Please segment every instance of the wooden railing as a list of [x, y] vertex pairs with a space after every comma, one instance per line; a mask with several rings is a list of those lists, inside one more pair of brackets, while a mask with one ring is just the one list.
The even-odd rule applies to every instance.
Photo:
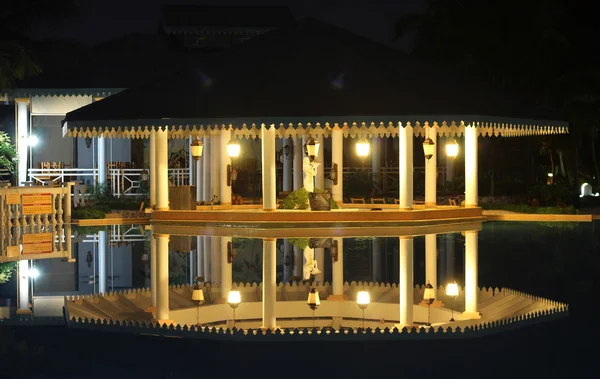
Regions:
[[60, 187], [41, 187], [37, 186], [25, 187], [10, 187], [0, 188], [0, 218], [2, 221], [2, 225], [10, 227], [24, 227], [32, 225], [44, 224], [44, 225], [68, 223], [71, 221], [71, 190], [73, 183], [69, 182]]

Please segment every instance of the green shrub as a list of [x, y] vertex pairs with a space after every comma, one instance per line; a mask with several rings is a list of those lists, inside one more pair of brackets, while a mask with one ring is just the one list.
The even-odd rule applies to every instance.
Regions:
[[104, 219], [107, 212], [100, 209], [89, 207], [80, 207], [73, 209], [72, 214], [72, 219]]
[[304, 188], [300, 188], [300, 189], [293, 191], [284, 199], [280, 205], [280, 209], [309, 209], [308, 191]]
[[16, 269], [16, 262], [3, 262], [5, 263], [0, 263], [0, 284], [2, 284], [7, 283], [10, 279], [12, 275], [12, 274]]

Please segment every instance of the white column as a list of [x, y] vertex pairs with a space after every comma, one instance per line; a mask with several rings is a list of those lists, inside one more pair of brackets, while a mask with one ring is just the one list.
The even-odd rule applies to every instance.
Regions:
[[267, 239], [263, 239], [263, 270], [262, 293], [262, 328], [276, 328], [276, 292], [277, 288], [276, 279], [276, 238], [269, 238]]
[[14, 142], [16, 145], [18, 161], [18, 179], [17, 186], [23, 185], [20, 183], [27, 181], [28, 155], [28, 149], [27, 138], [29, 135], [29, 111], [28, 107], [29, 103], [29, 98], [23, 98], [21, 99], [15, 99], [16, 109], [16, 133], [17, 137]]
[[381, 245], [382, 241], [378, 238], [374, 238], [372, 241], [372, 281], [375, 283], [382, 283], [383, 280], [382, 275], [382, 258]]
[[232, 237], [219, 237], [220, 241], [221, 249], [221, 292], [220, 297], [225, 300], [227, 300], [229, 291], [230, 291], [233, 285], [232, 280], [232, 268], [233, 262], [228, 264], [227, 259], [227, 246], [229, 242], [232, 242]]
[[168, 133], [166, 129], [164, 130], [156, 130], [156, 173], [157, 179], [156, 186], [157, 197], [156, 210], [169, 210], [169, 202], [168, 163]]
[[216, 202], [220, 199], [221, 185], [221, 153], [220, 136], [214, 133], [211, 137], [211, 196], [217, 196]]
[[196, 268], [197, 276], [200, 277], [204, 278], [204, 260], [203, 256], [204, 248], [204, 237], [202, 236], [197, 236], [196, 239], [197, 252], [196, 253]]
[[99, 293], [107, 293], [107, 258], [106, 254], [107, 244], [107, 236], [106, 231], [98, 231], [98, 273]]
[[291, 276], [293, 276], [294, 265], [293, 263], [294, 259], [293, 254], [293, 247], [290, 242], [288, 238], [285, 238], [283, 245], [284, 254], [283, 277], [283, 282], [286, 283], [288, 282]]
[[371, 155], [372, 163], [371, 161], [372, 169], [372, 178], [374, 185], [375, 183], [380, 189], [382, 184], [383, 183], [379, 183], [380, 178], [381, 166], [382, 144], [382, 139], [379, 137], [373, 137], [371, 140]]
[[465, 311], [462, 315], [467, 318], [472, 318], [479, 319], [480, 315], [477, 309], [477, 305], [478, 285], [477, 281], [478, 265], [478, 231], [467, 231], [465, 234], [465, 286], [464, 290], [465, 294]]
[[[285, 155], [285, 151], [284, 149], [283, 174], [283, 191], [293, 191], [293, 157], [291, 153], [286, 157]], [[283, 140], [283, 146], [289, 146], [291, 151], [293, 144], [293, 138], [287, 138]]]
[[221, 283], [222, 279], [221, 274], [222, 274], [221, 263], [222, 265], [221, 256], [226, 254], [226, 249], [223, 255], [222, 253], [220, 239], [221, 238], [216, 236], [212, 238], [212, 243], [211, 241], [212, 251], [211, 265], [212, 267], [212, 283]]
[[261, 128], [261, 143], [262, 165], [262, 185], [263, 207], [263, 211], [273, 211], [277, 208], [276, 195], [276, 182], [275, 143], [275, 127], [273, 126], [267, 129], [264, 125]]
[[150, 249], [151, 271], [151, 293], [152, 301], [151, 305], [155, 311], [157, 304], [157, 277], [158, 273], [157, 271], [158, 267], [157, 266], [158, 262], [157, 255], [157, 244], [156, 239], [151, 236], [150, 239]]
[[437, 291], [438, 287], [437, 278], [437, 238], [436, 234], [426, 234], [425, 237], [425, 279], [426, 283], [429, 282], [433, 287], [437, 299]]
[[187, 142], [188, 143], [187, 147], [188, 151], [188, 163], [189, 161], [188, 168], [189, 184], [191, 187], [194, 183], [194, 173], [195, 175], [194, 166], [194, 159], [192, 153], [191, 143], [192, 143], [194, 137], [190, 135]]
[[293, 138], [293, 190], [297, 190], [303, 187], [303, 152], [302, 139], [298, 137]]
[[335, 202], [339, 205], [343, 203], [343, 137], [342, 130], [338, 128], [334, 128], [331, 133], [332, 145], [332, 164], [337, 164], [337, 184], [335, 185], [332, 184], [332, 197]]
[[222, 205], [227, 206], [231, 206], [232, 198], [232, 194], [231, 187], [227, 185], [227, 165], [231, 165], [231, 159], [227, 153], [227, 144], [229, 143], [231, 134], [230, 130], [222, 129], [220, 133], [220, 145], [221, 163], [220, 168], [221, 172], [220, 175], [221, 179], [220, 194], [220, 200]]
[[465, 129], [465, 207], [476, 207], [478, 204], [478, 164], [477, 129], [473, 126], [466, 126]]
[[195, 162], [196, 176], [195, 174], [196, 197], [197, 204], [200, 204], [203, 200], [203, 167], [204, 169], [203, 162], [204, 158], [206, 155], [204, 150], [201, 158]]
[[157, 180], [156, 157], [156, 132], [153, 127], [150, 131], [149, 149], [150, 167], [149, 175], [150, 187], [150, 207], [156, 207], [157, 191]]
[[204, 252], [203, 256], [204, 260], [204, 280], [207, 282], [212, 282], [212, 268], [211, 261], [212, 255], [211, 251], [212, 243], [212, 236], [204, 236]]
[[30, 293], [29, 284], [30, 279], [28, 275], [24, 275], [29, 271], [29, 260], [19, 260], [18, 263], [18, 270], [19, 290], [18, 303], [18, 307], [17, 314], [30, 314], [31, 312], [29, 305], [30, 300], [29, 291]]
[[314, 142], [319, 143], [319, 153], [315, 158], [315, 162], [319, 164], [316, 172], [315, 179], [315, 188], [323, 190], [325, 186], [324, 179], [324, 150], [325, 152], [324, 145], [324, 140], [322, 135], [317, 135]]
[[400, 326], [409, 326], [413, 324], [413, 295], [414, 291], [413, 274], [413, 237], [400, 237], [399, 243], [400, 265], [399, 291], [400, 317]]
[[156, 319], [160, 322], [170, 322], [169, 301], [169, 235], [161, 234], [155, 234], [153, 238], [156, 238], [157, 248], [157, 300]]
[[322, 285], [324, 282], [324, 273], [323, 268], [324, 270], [325, 249], [323, 248], [316, 248], [314, 249], [315, 259], [321, 272], [320, 274], [315, 275], [315, 282], [316, 282]]
[[343, 238], [337, 237], [332, 240], [337, 241], [338, 251], [338, 258], [337, 262], [332, 262], [332, 296], [327, 300], [343, 300], [344, 292], [344, 280], [343, 271], [344, 263], [343, 258], [344, 254], [344, 242]]
[[103, 186], [107, 184], [107, 171], [106, 150], [106, 143], [105, 145], [106, 139], [103, 137], [98, 137], [97, 152], [98, 177], [98, 185]]
[[211, 188], [211, 168], [212, 164], [211, 161], [212, 157], [211, 150], [211, 140], [210, 136], [206, 135], [204, 137], [204, 149], [202, 162], [203, 164], [203, 196], [202, 200], [206, 203], [210, 203], [212, 197]]
[[412, 126], [405, 126], [399, 125], [399, 172], [400, 176], [399, 201], [399, 209], [411, 210], [413, 205], [413, 130]]
[[[448, 157], [445, 153], [445, 147], [444, 149], [444, 153], [446, 164], [446, 182], [450, 182], [452, 181], [454, 176], [454, 172], [455, 158]], [[453, 138], [449, 136], [445, 137], [446, 143], [450, 142]]]
[[456, 280], [455, 273], [455, 239], [454, 234], [451, 233], [446, 235], [446, 240], [445, 238], [446, 246], [446, 259], [445, 257], [446, 263], [446, 282], [448, 282]]
[[433, 156], [429, 159], [425, 159], [425, 204], [426, 208], [435, 208], [437, 204], [437, 157], [438, 153], [437, 138], [437, 130], [431, 127], [428, 133], [428, 137], [433, 141], [434, 145], [434, 152]]

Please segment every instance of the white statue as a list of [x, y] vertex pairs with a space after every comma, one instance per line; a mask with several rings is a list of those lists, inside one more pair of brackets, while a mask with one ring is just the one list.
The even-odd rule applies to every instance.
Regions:
[[305, 157], [303, 160], [303, 166], [304, 178], [303, 185], [305, 189], [309, 192], [314, 192], [314, 178], [317, 172], [317, 170], [321, 163], [314, 162], [310, 162], [310, 157]]
[[304, 280], [309, 280], [311, 275], [317, 275], [321, 273], [321, 272], [318, 268], [317, 262], [314, 258], [314, 249], [308, 247], [304, 248], [304, 259], [303, 274]]

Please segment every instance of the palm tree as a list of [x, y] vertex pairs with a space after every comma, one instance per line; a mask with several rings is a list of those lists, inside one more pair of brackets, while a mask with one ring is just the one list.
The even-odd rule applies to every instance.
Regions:
[[73, 15], [77, 9], [73, 0], [21, 0], [6, 3], [2, 5], [2, 12], [0, 16], [0, 88], [8, 89], [14, 87], [18, 81], [28, 76], [39, 75], [42, 71], [42, 67], [36, 55], [29, 46], [30, 42], [27, 36], [34, 26], [38, 26], [50, 20], [56, 21], [57, 18]]

